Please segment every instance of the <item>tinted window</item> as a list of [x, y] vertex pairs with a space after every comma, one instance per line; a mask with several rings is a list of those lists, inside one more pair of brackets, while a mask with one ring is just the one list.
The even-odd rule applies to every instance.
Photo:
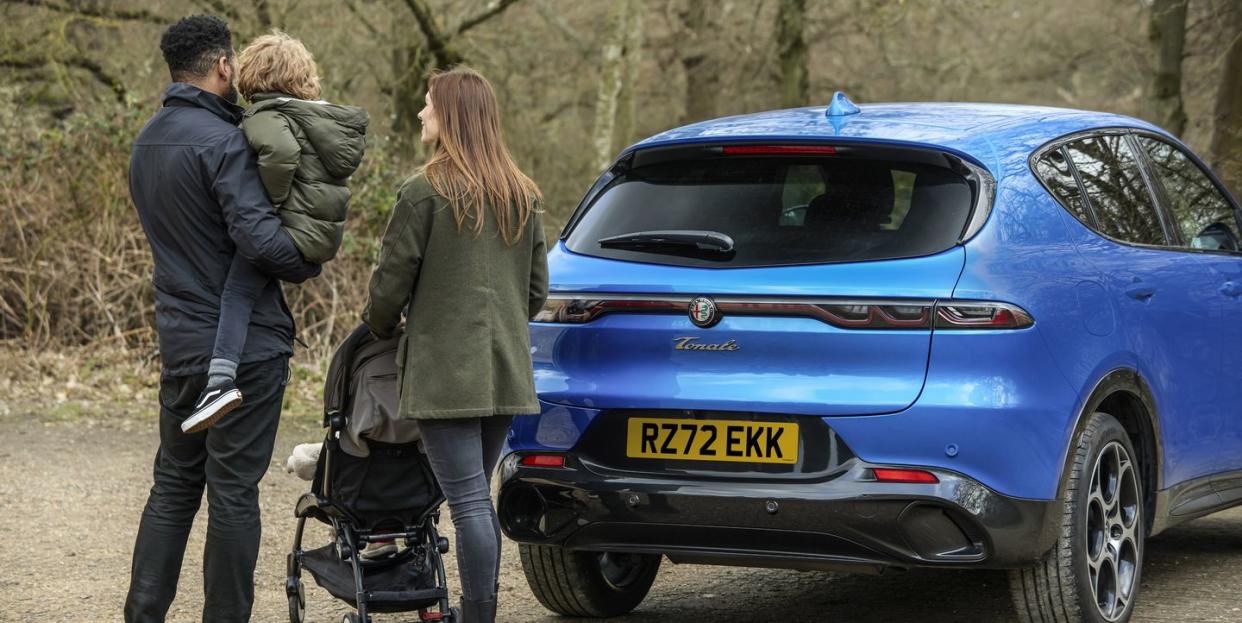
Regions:
[[[857, 261], [930, 255], [955, 245], [972, 209], [972, 189], [961, 176], [945, 168], [928, 164], [836, 158], [730, 156], [721, 158], [665, 162], [639, 167], [622, 174], [586, 211], [565, 242], [577, 253], [645, 262], [700, 266], [752, 266]], [[735, 241], [732, 254], [703, 254], [688, 248], [603, 248], [597, 241], [638, 231], [703, 230], [723, 233]]]
[[1134, 154], [1124, 135], [1109, 135], [1083, 139], [1069, 143], [1064, 148], [1076, 168], [1101, 231], [1116, 239], [1139, 244], [1164, 245], [1166, 241], [1158, 216]]
[[1238, 251], [1238, 228], [1232, 205], [1212, 182], [1206, 173], [1181, 151], [1172, 145], [1149, 137], [1136, 137], [1152, 164], [1152, 171], [1161, 186], [1176, 227], [1181, 231], [1183, 243], [1194, 248]]
[[1047, 153], [1036, 162], [1036, 173], [1056, 198], [1083, 223], [1093, 227], [1093, 224], [1083, 197], [1082, 192], [1069, 163], [1061, 148]]

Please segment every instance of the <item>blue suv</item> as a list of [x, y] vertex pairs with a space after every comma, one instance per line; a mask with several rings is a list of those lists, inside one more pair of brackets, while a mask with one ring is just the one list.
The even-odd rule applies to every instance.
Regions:
[[1138, 597], [1146, 536], [1242, 501], [1242, 385], [1232, 376], [1242, 369], [1242, 275], [1237, 204], [1209, 169], [1177, 139], [1140, 120], [1109, 114], [1023, 106], [928, 103], [855, 106], [839, 93], [830, 106], [723, 118], [670, 130], [629, 147], [589, 190], [550, 255], [552, 296], [531, 325], [531, 345], [542, 414], [515, 419], [501, 473], [500, 522], [519, 547], [528, 582], [543, 606], [569, 616], [612, 616], [634, 609], [649, 590], [663, 556], [674, 562], [871, 572], [908, 567], [1009, 568], [1015, 606], [1024, 621], [1126, 621]]

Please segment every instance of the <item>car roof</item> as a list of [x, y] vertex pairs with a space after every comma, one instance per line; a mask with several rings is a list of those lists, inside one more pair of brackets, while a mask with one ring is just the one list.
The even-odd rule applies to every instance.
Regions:
[[1123, 115], [1050, 107], [1003, 104], [929, 102], [861, 104], [857, 114], [826, 116], [827, 106], [820, 106], [773, 111], [727, 117], [691, 124], [661, 132], [629, 147], [625, 151], [678, 144], [737, 140], [741, 142], [765, 141], [872, 142], [937, 148], [965, 156], [1000, 177], [1012, 165], [1025, 162], [1032, 150], [1060, 136], [1094, 128], [1113, 127], [1140, 128], [1166, 135], [1164, 131], [1149, 123]]

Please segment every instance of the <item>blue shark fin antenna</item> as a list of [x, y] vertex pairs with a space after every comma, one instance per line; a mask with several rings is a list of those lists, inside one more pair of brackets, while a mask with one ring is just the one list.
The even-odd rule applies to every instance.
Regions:
[[829, 117], [841, 117], [860, 113], [860, 109], [841, 91], [836, 91], [833, 96], [830, 104], [825, 114]]

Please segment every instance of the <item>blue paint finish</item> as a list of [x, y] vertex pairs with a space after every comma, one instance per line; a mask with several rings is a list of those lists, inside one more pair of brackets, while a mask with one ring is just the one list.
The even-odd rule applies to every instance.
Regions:
[[[1089, 230], [1061, 207], [1031, 174], [1027, 160], [1036, 149], [1056, 137], [1092, 128], [1125, 127], [1161, 132], [1147, 123], [1117, 115], [1025, 106], [936, 103], [862, 105], [858, 114], [828, 116], [824, 106], [724, 118], [665, 131], [626, 150], [691, 143], [810, 142], [906, 145], [946, 151], [985, 167], [996, 179], [996, 198], [989, 220], [971, 240], [944, 253], [922, 258], [846, 264], [716, 269], [644, 264], [577, 255], [558, 243], [549, 254], [552, 292], [805, 297], [874, 297], [993, 300], [1015, 304], [1032, 314], [1036, 326], [1018, 331], [848, 331], [800, 318], [728, 317], [712, 329], [698, 329], [681, 315], [608, 315], [582, 326], [531, 324], [532, 352], [543, 415], [515, 418], [511, 447], [516, 450], [569, 450], [604, 409], [720, 410], [796, 414], [825, 420], [860, 458], [870, 462], [952, 469], [1009, 496], [1053, 500], [1080, 413], [1100, 379], [1117, 369], [1136, 370], [1153, 393], [1162, 432], [1162, 489], [1204, 475], [1242, 468], [1242, 419], [1231, 412], [1242, 402], [1242, 384], [1231, 378], [1242, 365], [1242, 298], [1220, 291], [1226, 283], [1242, 283], [1242, 257], [1138, 248], [1110, 241]], [[681, 335], [712, 342], [736, 339], [743, 349], [732, 353], [676, 352], [671, 341]], [[1137, 283], [1156, 292], [1145, 302], [1125, 294]]]
[[575, 254], [559, 242], [549, 253], [550, 292], [587, 292], [796, 296], [895, 296], [907, 298], [928, 298], [948, 296], [961, 270], [964, 254], [960, 247], [929, 257], [844, 264], [825, 264], [782, 267], [723, 268], [697, 268], [640, 263]]
[[825, 107], [812, 107], [733, 116], [679, 127], [657, 134], [626, 149], [623, 154], [637, 149], [687, 143], [776, 141], [861, 142], [932, 147], [964, 156], [987, 168], [998, 177], [1006, 170], [1025, 168], [1025, 160], [1036, 147], [1056, 137], [1093, 127], [1133, 127], [1163, 133], [1159, 128], [1140, 120], [1120, 115], [1045, 107], [991, 104], [949, 103], [912, 103], [908, 104], [865, 104], [859, 106], [860, 114], [849, 116], [849, 122], [834, 133]]

